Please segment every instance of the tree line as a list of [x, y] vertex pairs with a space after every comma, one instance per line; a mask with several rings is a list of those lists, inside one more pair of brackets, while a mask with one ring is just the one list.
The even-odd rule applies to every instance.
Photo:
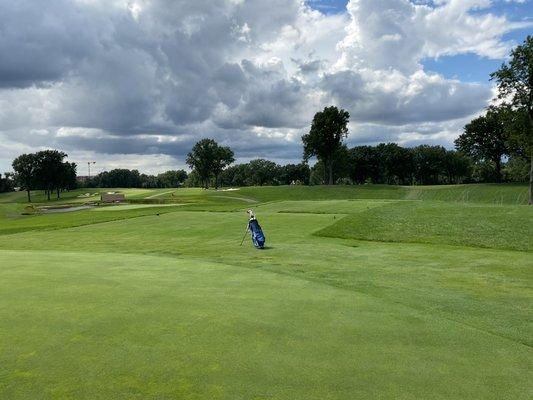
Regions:
[[[331, 181], [335, 184], [385, 184], [408, 185], [430, 185], [497, 182], [494, 165], [483, 161], [477, 162], [465, 153], [454, 150], [448, 150], [441, 146], [420, 145], [412, 148], [402, 147], [395, 143], [381, 143], [375, 146], [340, 147], [330, 161], [331, 169], [325, 166], [322, 160], [317, 161], [311, 168], [308, 163], [280, 165], [267, 159], [256, 159], [249, 162], [229, 166], [222, 171], [218, 178], [218, 186], [251, 186], [300, 184], [305, 185], [320, 185], [327, 184]], [[502, 164], [502, 181], [511, 182], [524, 182], [527, 178], [527, 162], [514, 159]], [[194, 168], [183, 186], [198, 187], [215, 186], [214, 176], [201, 177]]]
[[188, 176], [187, 172], [183, 170], [170, 170], [157, 175], [150, 175], [141, 173], [137, 170], [121, 169], [114, 169], [109, 171], [105, 171], [85, 180], [86, 181], [80, 182], [80, 186], [92, 188], [177, 188], [183, 185]]

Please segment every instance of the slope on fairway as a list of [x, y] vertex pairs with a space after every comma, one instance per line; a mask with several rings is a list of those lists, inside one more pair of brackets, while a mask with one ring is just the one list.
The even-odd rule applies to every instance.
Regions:
[[378, 208], [372, 207], [359, 213], [355, 213], [318, 232], [322, 236], [380, 241], [428, 243], [436, 243], [528, 251], [533, 250], [533, 208], [529, 206], [474, 204], [461, 204], [441, 202], [412, 201], [405, 201], [386, 204]]
[[41, 398], [113, 399], [180, 398], [240, 399], [261, 398], [290, 399], [415, 398], [526, 399], [532, 376], [531, 349], [515, 342], [457, 323], [374, 297], [280, 274], [196, 260], [119, 254], [7, 251], [0, 251], [0, 344], [0, 398], [18, 399]]

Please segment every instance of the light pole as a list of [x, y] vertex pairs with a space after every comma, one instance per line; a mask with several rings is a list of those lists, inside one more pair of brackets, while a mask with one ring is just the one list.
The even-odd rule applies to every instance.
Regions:
[[91, 173], [90, 166], [92, 163], [93, 165], [97, 162], [93, 161], [89, 161], [91, 162], [87, 162], [88, 166], [88, 175], [89, 179], [91, 177]]

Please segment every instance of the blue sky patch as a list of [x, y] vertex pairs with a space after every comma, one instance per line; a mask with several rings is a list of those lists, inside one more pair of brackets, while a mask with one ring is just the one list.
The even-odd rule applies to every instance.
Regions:
[[[501, 59], [497, 60], [481, 57], [471, 53], [467, 53], [451, 56], [446, 56], [435, 59], [429, 58], [422, 60], [424, 70], [438, 73], [449, 79], [457, 79], [466, 82], [475, 82], [489, 84], [489, 74], [499, 68], [504, 60]], [[493, 0], [493, 5], [489, 8], [484, 8], [477, 10], [472, 10], [471, 13], [491, 13], [495, 15], [505, 15], [509, 20], [516, 21], [533, 21], [533, 0], [526, 0], [525, 2], [500, 0]], [[346, 12], [346, 6], [349, 0], [307, 0], [307, 4], [312, 8], [326, 14], [337, 14]], [[503, 40], [521, 44], [525, 39], [528, 34], [531, 34], [531, 28], [524, 28], [526, 29], [515, 30], [503, 36]], [[416, 4], [423, 4], [434, 5], [433, 1], [429, 0], [411, 0]]]

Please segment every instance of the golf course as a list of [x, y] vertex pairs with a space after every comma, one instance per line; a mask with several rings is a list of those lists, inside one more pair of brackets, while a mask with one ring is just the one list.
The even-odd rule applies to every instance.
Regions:
[[[26, 192], [0, 193], [0, 399], [387, 399], [533, 399], [533, 207], [527, 205], [526, 184], [478, 184], [439, 186], [388, 186], [384, 185], [247, 187], [233, 190], [173, 189], [109, 189], [125, 194], [127, 204], [76, 208], [98, 200], [104, 189], [80, 189], [62, 193], [62, 199], [47, 201], [41, 191], [32, 193], [33, 205], [28, 207]], [[241, 244], [250, 207], [254, 210], [267, 239], [265, 250], [255, 250], [248, 235]]]

